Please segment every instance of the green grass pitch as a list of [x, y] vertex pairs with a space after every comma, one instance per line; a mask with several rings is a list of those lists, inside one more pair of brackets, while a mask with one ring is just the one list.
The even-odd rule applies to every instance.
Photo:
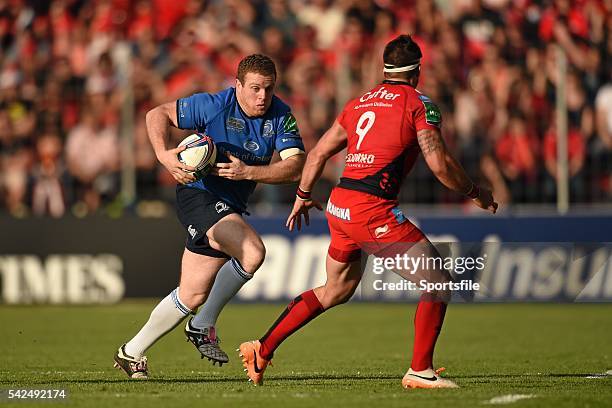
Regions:
[[[450, 305], [434, 361], [462, 387], [454, 390], [403, 390], [399, 381], [408, 367], [413, 332], [412, 321], [415, 305], [351, 304], [339, 307], [318, 318], [283, 344], [275, 355], [274, 366], [267, 370], [265, 387], [255, 387], [247, 382], [235, 350], [240, 342], [259, 337], [283, 309], [285, 305], [230, 305], [221, 316], [219, 328], [223, 348], [230, 354], [230, 363], [221, 368], [201, 359], [192, 345], [186, 342], [180, 326], [158, 343], [148, 352], [151, 380], [130, 382], [122, 372], [112, 368], [112, 356], [117, 347], [132, 336], [146, 319], [155, 302], [145, 301], [108, 306], [70, 307], [35, 306], [25, 307], [0, 306], [0, 388], [67, 388], [69, 392], [67, 406], [106, 407], [206, 407], [213, 406], [276, 407], [312, 406], [321, 408], [354, 406], [395, 407], [462, 407], [489, 406], [491, 399], [502, 395], [521, 394], [533, 396], [508, 405], [524, 407], [612, 406], [612, 376], [598, 375], [612, 369], [612, 305], [499, 304], [495, 305]], [[0, 406], [41, 406], [23, 402], [8, 404], [5, 399]]]

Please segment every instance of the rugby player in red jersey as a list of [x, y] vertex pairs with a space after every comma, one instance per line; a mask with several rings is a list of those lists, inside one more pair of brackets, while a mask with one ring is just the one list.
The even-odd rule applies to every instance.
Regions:
[[[362, 274], [361, 251], [381, 257], [392, 257], [399, 254], [434, 257], [440, 256], [421, 231], [406, 218], [398, 207], [397, 197], [403, 180], [414, 164], [420, 152], [435, 175], [446, 187], [470, 198], [480, 208], [496, 213], [497, 205], [490, 191], [474, 184], [457, 161], [447, 149], [441, 134], [441, 115], [436, 105], [415, 88], [419, 80], [421, 50], [409, 35], [402, 35], [387, 43], [383, 55], [385, 80], [379, 85], [348, 103], [337, 119], [309, 154], [304, 168], [295, 203], [287, 222], [288, 230], [301, 229], [301, 216], [309, 224], [309, 208], [323, 209], [310, 195], [328, 159], [347, 147], [346, 165], [339, 184], [332, 192], [326, 210], [331, 237], [326, 263], [327, 280], [324, 285], [305, 292], [294, 299], [261, 339], [241, 344], [239, 350], [250, 381], [262, 384], [264, 371], [281, 342], [323, 312], [350, 299], [359, 284]], [[443, 290], [421, 294], [414, 319], [415, 335], [411, 365], [402, 380], [404, 388], [455, 388], [457, 384], [441, 377], [433, 367], [433, 354], [451, 292]], [[413, 274], [397, 271], [401, 276], [412, 281], [424, 279], [438, 283], [449, 283], [452, 278], [448, 272], [435, 266], [428, 270], [422, 269]]]

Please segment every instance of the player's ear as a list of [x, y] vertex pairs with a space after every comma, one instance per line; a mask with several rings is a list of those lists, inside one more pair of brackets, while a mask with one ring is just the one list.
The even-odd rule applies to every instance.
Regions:
[[234, 80], [236, 81], [235, 84], [236, 89], [241, 88], [242, 88], [242, 85], [239, 79], [237, 78]]
[[414, 80], [413, 78], [414, 83], [414, 87], [416, 87], [418, 84], [420, 77], [420, 66], [415, 70], [417, 70], [415, 74], [414, 75]]

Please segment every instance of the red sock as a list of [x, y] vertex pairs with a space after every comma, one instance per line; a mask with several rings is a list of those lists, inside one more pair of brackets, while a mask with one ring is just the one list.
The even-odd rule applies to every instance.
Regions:
[[417, 306], [414, 321], [415, 330], [413, 354], [411, 368], [416, 371], [421, 371], [433, 367], [433, 355], [436, 342], [442, 326], [447, 306], [444, 302], [436, 302], [421, 298]]
[[285, 339], [319, 315], [325, 311], [317, 298], [313, 290], [309, 290], [296, 297], [287, 307], [268, 331], [260, 340], [261, 345], [260, 354], [264, 359], [271, 359], [274, 351]]

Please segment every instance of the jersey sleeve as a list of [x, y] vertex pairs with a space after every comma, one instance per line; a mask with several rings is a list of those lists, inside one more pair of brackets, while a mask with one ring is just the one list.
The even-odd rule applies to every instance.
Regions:
[[340, 125], [346, 130], [347, 128], [345, 121], [345, 119], [346, 113], [345, 115], [345, 110], [341, 110], [343, 111], [338, 115], [337, 120]]
[[185, 98], [178, 99], [176, 107], [177, 111], [177, 126], [181, 129], [204, 130], [209, 122], [220, 110], [220, 105], [218, 100], [213, 95], [206, 93], [198, 93]]
[[442, 124], [442, 117], [438, 107], [431, 99], [424, 95], [420, 94], [417, 101], [414, 103], [413, 118], [416, 131], [427, 129], [440, 129]]
[[346, 130], [348, 130], [346, 121], [347, 119], [347, 112], [351, 101], [350, 101], [348, 102], [347, 102], [342, 110], [336, 119], [339, 124]]
[[305, 150], [300, 134], [296, 119], [290, 111], [286, 112], [279, 122], [276, 136], [275, 145], [275, 149], [281, 155], [282, 160], [295, 154], [303, 153]]

